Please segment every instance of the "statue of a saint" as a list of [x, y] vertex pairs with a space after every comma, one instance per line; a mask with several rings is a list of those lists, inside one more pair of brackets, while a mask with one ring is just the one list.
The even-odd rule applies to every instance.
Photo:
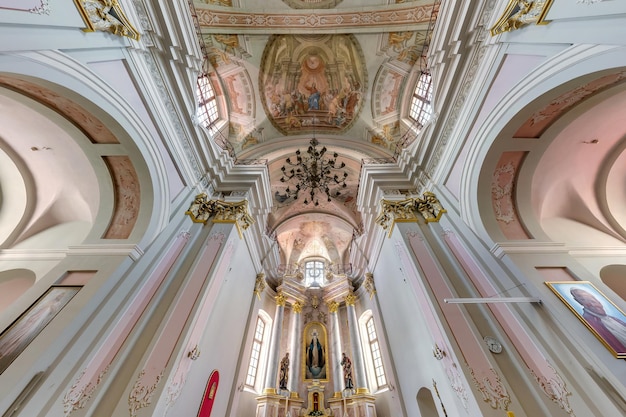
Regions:
[[346, 389], [352, 389], [353, 387], [352, 366], [351, 361], [348, 356], [344, 353], [342, 353], [342, 359], [341, 363], [340, 363], [343, 368], [343, 371], [345, 386]]
[[289, 354], [288, 351], [282, 359], [280, 364], [279, 383], [279, 389], [284, 390], [288, 389], [287, 388], [289, 369]]

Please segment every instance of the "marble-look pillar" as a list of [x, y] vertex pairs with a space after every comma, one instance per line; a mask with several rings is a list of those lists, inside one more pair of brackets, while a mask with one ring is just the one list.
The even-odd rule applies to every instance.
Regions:
[[348, 323], [352, 353], [353, 368], [355, 372], [355, 384], [357, 394], [365, 394], [369, 392], [368, 387], [364, 361], [362, 352], [362, 345], [359, 333], [358, 325], [355, 308], [356, 297], [353, 293], [346, 295], [345, 300], [347, 309]]
[[342, 349], [340, 329], [339, 316], [338, 310], [340, 304], [336, 301], [329, 301], [328, 306], [329, 312], [331, 316], [333, 345], [331, 352], [331, 374], [333, 379], [334, 395], [335, 398], [341, 398], [345, 382], [343, 376], [341, 364], [341, 357]]
[[303, 306], [302, 302], [296, 301], [292, 306], [290, 351], [291, 358], [290, 369], [290, 375], [288, 383], [288, 387], [291, 393], [291, 398], [298, 398], [298, 393], [301, 369], [300, 364], [302, 356], [302, 344], [300, 343], [301, 339], [302, 325], [301, 314]]
[[284, 314], [284, 309], [286, 302], [286, 296], [281, 292], [275, 297], [276, 301], [276, 308], [270, 344], [270, 348], [268, 358], [268, 366], [266, 376], [264, 392], [268, 394], [276, 394], [276, 386], [279, 363], [279, 353]]

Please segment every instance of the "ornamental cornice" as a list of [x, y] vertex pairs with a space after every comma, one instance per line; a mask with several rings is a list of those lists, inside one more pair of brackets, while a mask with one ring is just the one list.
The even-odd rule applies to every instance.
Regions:
[[196, 5], [196, 11], [203, 33], [231, 33], [235, 30], [250, 33], [289, 33], [295, 30], [301, 31], [309, 29], [318, 33], [358, 32], [365, 33], [426, 29], [431, 19], [431, 15], [437, 15], [439, 7], [432, 4], [418, 5], [407, 3], [400, 3], [374, 7], [365, 7], [339, 10], [332, 9], [286, 10], [268, 11], [264, 9], [241, 11], [223, 7], [208, 5]]

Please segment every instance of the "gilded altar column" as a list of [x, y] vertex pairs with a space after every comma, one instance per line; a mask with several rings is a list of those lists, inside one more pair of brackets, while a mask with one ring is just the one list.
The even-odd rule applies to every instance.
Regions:
[[328, 309], [331, 316], [332, 330], [332, 335], [333, 347], [331, 351], [331, 372], [333, 380], [334, 392], [334, 398], [341, 398], [345, 382], [343, 376], [341, 364], [341, 356], [342, 350], [340, 330], [339, 316], [338, 309], [340, 304], [336, 301], [330, 301], [328, 304]]
[[291, 355], [290, 374], [288, 382], [288, 387], [291, 393], [290, 396], [293, 398], [298, 398], [298, 393], [301, 369], [300, 365], [302, 354], [302, 344], [300, 343], [301, 339], [302, 325], [301, 314], [303, 306], [302, 302], [296, 301], [292, 306], [291, 328], [290, 355]]
[[276, 311], [272, 331], [268, 361], [268, 366], [266, 376], [264, 393], [268, 394], [277, 394], [276, 387], [279, 363], [279, 352], [284, 313], [284, 309], [286, 302], [286, 296], [281, 292], [275, 297], [276, 303]]
[[362, 346], [358, 328], [358, 324], [356, 314], [355, 305], [357, 297], [351, 293], [345, 297], [345, 300], [347, 309], [348, 323], [352, 353], [353, 370], [355, 371], [355, 378], [356, 394], [365, 394], [369, 392], [367, 387], [368, 387], [366, 374], [362, 351]]

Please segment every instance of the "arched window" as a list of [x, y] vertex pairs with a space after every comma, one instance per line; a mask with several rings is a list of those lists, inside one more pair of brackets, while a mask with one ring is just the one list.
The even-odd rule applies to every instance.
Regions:
[[219, 118], [217, 102], [214, 90], [208, 75], [204, 74], [197, 78], [197, 100], [198, 102], [197, 117], [199, 124], [207, 128], [213, 134], [217, 130], [216, 123]]
[[420, 127], [423, 127], [430, 118], [432, 113], [431, 101], [432, 99], [432, 78], [430, 74], [426, 73], [422, 73], [419, 78], [411, 101], [411, 105], [409, 111], [409, 117], [413, 120], [418, 123]]
[[367, 334], [374, 372], [377, 384], [379, 389], [387, 385], [386, 375], [384, 370], [381, 352], [373, 316], [367, 320], [366, 325]]
[[305, 286], [320, 286], [323, 284], [324, 276], [324, 272], [325, 266], [323, 261], [317, 260], [306, 261], [304, 269]]
[[380, 341], [378, 335], [373, 315], [371, 310], [367, 310], [360, 316], [359, 320], [360, 332], [364, 350], [366, 368], [368, 375], [368, 379], [372, 384], [375, 380], [375, 384], [374, 391], [380, 391], [388, 388], [388, 384], [384, 367]]
[[259, 382], [262, 378], [263, 369], [262, 364], [264, 363], [263, 358], [265, 357], [267, 348], [266, 343], [271, 326], [271, 321], [266, 313], [262, 311], [260, 311], [256, 321], [251, 349], [249, 365], [247, 370], [245, 386], [253, 390], [260, 389]]

